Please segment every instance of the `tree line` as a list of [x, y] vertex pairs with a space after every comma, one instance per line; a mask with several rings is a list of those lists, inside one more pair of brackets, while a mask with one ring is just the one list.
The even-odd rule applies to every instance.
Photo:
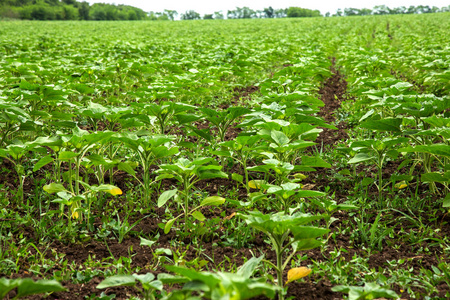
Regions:
[[[233, 10], [228, 10], [225, 14], [221, 11], [203, 15], [193, 10], [187, 11], [179, 15], [177, 11], [173, 10], [165, 10], [162, 12], [146, 12], [141, 9], [132, 6], [98, 3], [91, 5], [87, 2], [79, 2], [75, 0], [1, 0], [0, 5], [0, 18], [5, 18], [31, 20], [175, 20], [179, 16], [181, 20], [212, 19], [240, 19], [263, 18], [284, 18], [321, 17], [320, 11], [296, 7], [291, 7], [283, 9], [273, 9], [271, 6], [262, 10], [254, 10], [248, 7], [237, 7]], [[380, 5], [370, 9], [365, 8], [361, 9], [353, 8], [338, 9], [334, 15], [328, 13], [324, 15], [325, 17], [336, 16], [352, 16], [375, 15], [402, 14], [417, 14], [443, 12], [450, 12], [450, 6], [439, 8], [435, 6], [431, 7], [427, 5], [411, 6], [407, 7], [403, 6], [390, 9], [387, 5]]]
[[87, 2], [79, 2], [75, 0], [1, 0], [0, 7], [0, 18], [5, 18], [29, 20], [143, 20], [148, 19], [148, 13], [136, 7], [125, 5], [118, 5], [99, 3], [91, 5]]

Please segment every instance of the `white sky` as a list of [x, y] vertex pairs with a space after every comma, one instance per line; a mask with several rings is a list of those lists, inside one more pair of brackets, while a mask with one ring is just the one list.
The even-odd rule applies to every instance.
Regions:
[[216, 11], [222, 11], [226, 17], [227, 10], [231, 10], [237, 7], [242, 7], [246, 6], [255, 10], [259, 10], [271, 6], [275, 9], [280, 8], [285, 8], [294, 6], [311, 9], [319, 9], [323, 15], [327, 12], [334, 14], [338, 8], [372, 8], [377, 5], [386, 5], [391, 8], [395, 7], [404, 6], [408, 7], [411, 5], [425, 5], [441, 7], [450, 5], [450, 0], [393, 0], [389, 1], [385, 0], [334, 0], [316, 0], [312, 1], [290, 0], [227, 0], [223, 1], [219, 0], [161, 0], [157, 1], [153, 0], [146, 1], [138, 0], [87, 0], [90, 4], [97, 3], [107, 3], [131, 5], [142, 9], [147, 12], [152, 11], [157, 12], [161, 12], [165, 9], [175, 10], [180, 14], [188, 10], [193, 10], [203, 15], [207, 13], [212, 13]]

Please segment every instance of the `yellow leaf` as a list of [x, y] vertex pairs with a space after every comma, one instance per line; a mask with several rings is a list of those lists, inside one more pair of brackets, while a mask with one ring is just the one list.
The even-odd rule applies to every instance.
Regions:
[[291, 282], [302, 278], [310, 274], [312, 270], [306, 267], [297, 267], [299, 268], [294, 268], [289, 270], [287, 276], [288, 279], [286, 283], [287, 284]]
[[302, 180], [307, 178], [307, 176], [301, 173], [296, 173], [295, 175], [294, 173], [294, 178], [298, 179], [302, 179]]
[[253, 189], [260, 189], [262, 184], [265, 181], [261, 180], [252, 180], [248, 182], [248, 186]]
[[110, 194], [114, 196], [116, 195], [120, 195], [122, 194], [122, 190], [120, 188], [116, 187], [113, 188], [105, 191], [108, 192]]
[[79, 217], [79, 213], [77, 211], [73, 211], [72, 214], [72, 218], [74, 219], [78, 219]]
[[399, 189], [403, 189], [407, 187], [408, 186], [405, 181], [401, 181], [401, 182], [395, 184], [395, 187]]

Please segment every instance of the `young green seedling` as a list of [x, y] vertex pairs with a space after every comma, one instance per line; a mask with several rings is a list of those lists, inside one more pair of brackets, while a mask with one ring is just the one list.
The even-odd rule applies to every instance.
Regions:
[[[299, 251], [315, 248], [321, 246], [322, 242], [315, 239], [329, 232], [328, 229], [317, 227], [304, 225], [323, 218], [323, 216], [298, 213], [293, 215], [287, 215], [283, 212], [269, 215], [258, 211], [254, 211], [247, 214], [239, 214], [240, 217], [243, 218], [248, 225], [262, 232], [268, 236], [275, 251], [277, 260], [276, 265], [266, 260], [277, 272], [277, 283], [282, 291], [284, 287], [283, 278], [283, 272], [293, 256]], [[279, 292], [279, 300], [284, 300], [284, 292]]]
[[[85, 189], [85, 192], [77, 194], [71, 191], [66, 189], [62, 184], [56, 183], [52, 183], [43, 187], [44, 191], [50, 194], [56, 193], [59, 198], [52, 201], [53, 202], [61, 204], [61, 211], [62, 215], [65, 204], [70, 207], [70, 211], [69, 215], [66, 215], [69, 221], [69, 228], [71, 228], [72, 218], [83, 220], [83, 211], [86, 211], [87, 215], [87, 219], [88, 229], [90, 229], [90, 209], [92, 204], [95, 199], [96, 194], [100, 192], [104, 192], [108, 193], [113, 196], [122, 194], [121, 189], [115, 186], [107, 185], [91, 186], [81, 181], [80, 180], [80, 184], [82, 184]], [[86, 204], [86, 208], [84, 210], [81, 206], [83, 200]]]
[[[154, 290], [163, 291], [163, 283], [159, 280], [155, 280], [155, 276], [151, 273], [145, 274], [119, 275], [112, 276], [107, 278], [101, 282], [97, 285], [97, 289], [102, 289], [121, 286], [132, 286], [142, 295], [144, 299], [149, 300], [155, 300], [156, 298], [154, 294]], [[137, 282], [141, 283], [142, 289], [137, 286]]]
[[191, 192], [195, 184], [199, 181], [204, 179], [219, 178], [228, 178], [227, 174], [221, 171], [222, 167], [217, 165], [212, 165], [208, 164], [214, 159], [210, 158], [198, 158], [191, 161], [191, 160], [184, 158], [180, 158], [172, 164], [166, 164], [160, 165], [160, 169], [156, 171], [159, 175], [157, 176], [156, 180], [171, 178], [175, 179], [181, 186], [181, 190], [175, 189], [167, 191], [161, 194], [158, 200], [158, 207], [165, 205], [168, 200], [176, 196], [180, 197], [182, 200], [181, 204], [183, 211], [183, 213], [172, 219], [167, 222], [164, 229], [165, 233], [168, 233], [174, 222], [180, 217], [184, 215], [184, 219], [185, 223], [184, 228], [185, 233], [187, 233], [188, 223], [188, 216], [191, 215], [199, 221], [204, 221], [205, 217], [198, 209], [204, 206], [213, 205], [220, 205], [224, 203], [225, 199], [218, 196], [213, 196], [205, 198], [199, 205], [191, 209], [189, 207], [191, 196]]
[[386, 158], [390, 157], [393, 158], [397, 158], [399, 154], [399, 151], [395, 150], [394, 147], [400, 144], [408, 142], [410, 140], [407, 138], [385, 138], [380, 140], [376, 140], [370, 139], [371, 140], [358, 141], [351, 143], [350, 147], [357, 153], [353, 158], [348, 161], [349, 164], [353, 164], [362, 162], [369, 161], [375, 164], [378, 170], [377, 175], [378, 184], [376, 185], [378, 190], [378, 201], [381, 209], [383, 205], [383, 194], [382, 192], [384, 188], [382, 174], [383, 176], [383, 168]]
[[257, 258], [253, 257], [240, 267], [236, 273], [222, 272], [213, 273], [206, 271], [198, 271], [178, 266], [169, 265], [165, 266], [166, 270], [182, 275], [177, 277], [166, 274], [160, 274], [159, 279], [164, 283], [185, 283], [182, 290], [175, 291], [166, 297], [165, 300], [186, 299], [194, 299], [189, 297], [194, 292], [200, 293], [202, 299], [238, 299], [242, 300], [249, 299], [262, 295], [273, 299], [276, 293], [279, 289], [278, 287], [264, 282], [262, 278], [250, 278], [256, 270], [263, 259], [263, 256]]
[[128, 165], [123, 163], [119, 164], [119, 168], [125, 171], [131, 175], [137, 180], [139, 181], [143, 189], [143, 196], [144, 204], [149, 205], [150, 203], [150, 191], [152, 182], [150, 174], [150, 168], [156, 161], [173, 155], [178, 153], [178, 147], [171, 142], [176, 138], [174, 136], [158, 135], [153, 136], [144, 134], [147, 132], [142, 132], [142, 134], [124, 133], [114, 138], [114, 140], [125, 144], [136, 156], [140, 165], [142, 166], [142, 182], [138, 179], [134, 170]]
[[332, 287], [332, 291], [336, 292], [340, 292], [348, 294], [348, 300], [370, 300], [374, 299], [385, 298], [398, 299], [399, 297], [394, 291], [387, 289], [383, 288], [375, 283], [365, 283], [364, 287], [354, 286], [343, 286], [343, 285]]

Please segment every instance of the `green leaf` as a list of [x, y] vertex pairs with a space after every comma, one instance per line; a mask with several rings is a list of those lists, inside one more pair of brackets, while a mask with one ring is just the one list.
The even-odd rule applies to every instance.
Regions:
[[354, 156], [356, 157], [354, 157], [348, 161], [348, 164], [360, 163], [361, 162], [367, 161], [373, 159], [374, 159], [374, 157], [369, 155], [365, 153], [359, 153]]
[[253, 257], [240, 267], [236, 273], [236, 274], [245, 278], [249, 278], [253, 275], [256, 270], [256, 269], [261, 262], [264, 257], [264, 255], [261, 255], [259, 258]]
[[57, 292], [66, 291], [66, 290], [58, 281], [54, 280], [40, 280], [36, 281], [36, 282], [29, 278], [26, 278], [21, 281], [18, 287], [18, 291], [16, 297], [19, 298], [37, 294], [53, 292]]
[[79, 154], [79, 153], [68, 151], [61, 151], [59, 154], [58, 158], [63, 161], [69, 160], [78, 156]]
[[318, 191], [308, 190], [301, 190], [296, 193], [299, 197], [318, 197], [325, 196], [326, 194], [326, 193]]
[[194, 211], [191, 215], [197, 220], [202, 222], [207, 218], [199, 211]]
[[99, 284], [97, 285], [97, 289], [102, 289], [111, 287], [124, 286], [133, 286], [136, 284], [136, 280], [134, 276], [130, 275], [114, 275], [116, 276], [109, 277], [104, 280]]
[[421, 181], [424, 182], [445, 182], [449, 181], [449, 178], [447, 178], [441, 174], [433, 172], [429, 172], [431, 173], [426, 173], [421, 175]]
[[376, 120], [371, 120], [361, 123], [360, 127], [372, 130], [384, 131], [397, 132], [401, 132], [400, 127], [402, 123], [402, 119], [400, 118], [384, 118], [386, 119]]
[[151, 247], [158, 241], [153, 241], [140, 237], [140, 246], [146, 246]]
[[0, 278], [0, 299], [1, 299], [5, 298], [8, 293], [19, 285], [22, 281], [22, 279], [13, 279], [15, 280], [4, 278]]
[[241, 175], [236, 173], [232, 173], [231, 178], [231, 179], [240, 183], [243, 184], [244, 177]]
[[164, 228], [164, 232], [165, 234], [169, 233], [170, 230], [177, 218], [172, 218], [174, 219], [169, 220], [166, 224]]
[[54, 183], [52, 183], [48, 185], [44, 185], [43, 190], [50, 194], [61, 192], [64, 191], [67, 191], [62, 184]]
[[314, 167], [329, 168], [331, 167], [331, 164], [330, 164], [319, 157], [316, 157], [302, 156], [301, 165], [304, 166]]
[[443, 201], [443, 207], [448, 208], [446, 207], [450, 207], [450, 193], [448, 194], [447, 194]]
[[124, 171], [129, 174], [133, 176], [136, 176], [136, 173], [133, 168], [130, 164], [125, 162], [122, 162], [118, 164], [118, 170]]
[[147, 284], [154, 280], [155, 276], [151, 273], [147, 273], [145, 274], [133, 274], [132, 276], [138, 280], [143, 284]]
[[158, 280], [165, 284], [166, 284], [185, 283], [189, 281], [189, 279], [183, 276], [177, 276], [165, 273], [161, 273], [157, 275]]
[[158, 207], [161, 207], [166, 204], [167, 201], [171, 198], [175, 196], [178, 191], [177, 189], [172, 189], [174, 190], [169, 190], [162, 193], [158, 199]]
[[35, 172], [42, 168], [44, 166], [54, 161], [54, 159], [50, 156], [52, 155], [48, 155], [44, 157], [43, 157], [35, 164], [33, 168], [33, 172]]
[[200, 206], [215, 206], [222, 205], [225, 201], [226, 199], [222, 197], [218, 196], [211, 196], [206, 198], [201, 202]]
[[442, 144], [433, 144], [431, 145], [421, 145], [413, 147], [408, 147], [399, 149], [398, 152], [411, 152], [428, 153], [437, 155], [442, 156], [450, 157], [450, 145]]
[[282, 132], [274, 130], [271, 131], [271, 136], [272, 138], [277, 144], [279, 146], [285, 145], [289, 143], [289, 138]]

